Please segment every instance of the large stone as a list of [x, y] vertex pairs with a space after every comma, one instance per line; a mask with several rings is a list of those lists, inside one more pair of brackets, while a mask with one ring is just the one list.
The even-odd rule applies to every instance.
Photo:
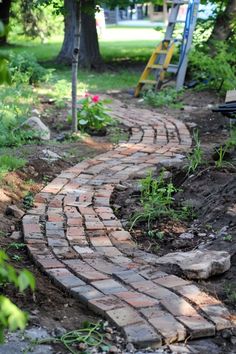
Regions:
[[28, 127], [35, 131], [39, 133], [39, 136], [41, 140], [50, 140], [50, 131], [48, 127], [43, 123], [39, 117], [33, 117], [35, 116], [31, 117], [24, 122], [23, 127]]
[[231, 264], [230, 260], [230, 256], [228, 252], [220, 251], [211, 251], [207, 250], [203, 251], [197, 250], [187, 252], [182, 252], [170, 253], [156, 260], [158, 264], [170, 264], [178, 266], [189, 279], [206, 279], [214, 275], [220, 274], [225, 272], [229, 269]]

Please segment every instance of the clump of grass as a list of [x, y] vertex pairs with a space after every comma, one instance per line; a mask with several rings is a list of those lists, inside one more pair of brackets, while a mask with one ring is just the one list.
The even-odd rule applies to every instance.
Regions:
[[188, 169], [188, 174], [193, 173], [195, 172], [199, 165], [201, 165], [203, 161], [203, 152], [201, 146], [198, 130], [194, 130], [193, 134], [193, 138], [195, 145], [191, 153], [187, 156], [188, 162], [187, 171]]
[[27, 162], [27, 160], [21, 158], [17, 158], [9, 155], [3, 155], [1, 156], [0, 157], [0, 179], [2, 179], [8, 172], [17, 170], [18, 169], [24, 166]]
[[172, 182], [167, 183], [164, 179], [164, 171], [161, 171], [160, 175], [155, 179], [153, 177], [151, 171], [147, 176], [147, 177], [141, 180], [141, 197], [140, 202], [143, 210], [133, 215], [132, 219], [131, 230], [138, 221], [147, 221], [148, 225], [148, 229], [150, 229], [151, 222], [155, 219], [164, 216], [173, 216], [175, 213], [174, 209], [172, 208], [174, 200], [173, 196], [177, 191]]
[[165, 88], [160, 91], [156, 91], [150, 90], [145, 93], [143, 97], [146, 104], [155, 107], [161, 107], [165, 106], [171, 108], [182, 108], [183, 106], [182, 102], [180, 100], [183, 95], [183, 91], [178, 91], [174, 88]]
[[217, 159], [215, 162], [215, 166], [218, 168], [222, 168], [225, 163], [225, 156], [228, 151], [232, 148], [235, 148], [236, 146], [236, 128], [232, 128], [230, 131], [230, 137], [226, 140], [225, 144], [220, 146], [217, 150]]

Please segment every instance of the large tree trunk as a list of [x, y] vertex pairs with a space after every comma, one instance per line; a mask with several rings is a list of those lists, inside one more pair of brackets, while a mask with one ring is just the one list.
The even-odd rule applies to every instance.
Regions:
[[[82, 1], [81, 31], [80, 61], [79, 61], [81, 66], [91, 69], [93, 68], [98, 69], [102, 66], [102, 61], [99, 49], [98, 38], [96, 28], [96, 23], [94, 15], [90, 13], [83, 8], [83, 0]], [[57, 62], [62, 64], [71, 65], [74, 41], [74, 35], [77, 21], [80, 20], [76, 18], [76, 5], [75, 0], [64, 0], [65, 14], [64, 13], [65, 18], [64, 39], [61, 50], [57, 58]], [[89, 0], [89, 5], [91, 9], [95, 8], [95, 0]], [[86, 1], [86, 9], [88, 6], [88, 1]]]
[[3, 37], [0, 37], [0, 45], [2, 45], [6, 44], [7, 40], [7, 27], [9, 23], [10, 11], [11, 4], [12, 0], [2, 0], [2, 2], [0, 2], [0, 21], [2, 21], [5, 27], [5, 33]]
[[208, 40], [209, 42], [213, 40], [225, 40], [229, 39], [232, 35], [233, 34], [232, 27], [232, 22], [236, 17], [236, 0], [228, 0], [224, 11], [220, 12], [216, 19], [212, 33]]

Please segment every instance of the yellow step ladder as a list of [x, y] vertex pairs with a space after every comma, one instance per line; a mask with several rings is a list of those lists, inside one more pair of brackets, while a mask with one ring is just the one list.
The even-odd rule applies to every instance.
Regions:
[[[160, 88], [164, 80], [165, 73], [167, 70], [173, 55], [174, 51], [174, 41], [163, 40], [156, 48], [152, 54], [140, 78], [134, 94], [135, 97], [138, 97], [143, 86], [146, 84], [154, 85], [157, 89]], [[153, 80], [149, 80], [148, 77], [152, 70], [156, 70], [156, 76], [158, 79]]]

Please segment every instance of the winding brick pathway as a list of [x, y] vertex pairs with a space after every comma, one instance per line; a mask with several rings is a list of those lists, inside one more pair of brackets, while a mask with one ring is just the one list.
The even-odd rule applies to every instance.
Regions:
[[93, 310], [112, 322], [123, 331], [129, 342], [133, 342], [137, 346], [147, 346], [158, 347], [163, 344], [193, 338], [212, 336], [219, 330], [231, 327], [230, 314], [220, 301], [203, 292], [195, 284], [173, 275], [166, 274], [156, 266], [156, 256], [137, 249], [128, 232], [124, 230], [120, 221], [116, 218], [110, 205], [110, 198], [116, 184], [133, 176], [137, 176], [154, 167], [161, 161], [175, 157], [177, 153], [186, 152], [191, 146], [191, 136], [184, 123], [171, 117], [123, 106], [120, 101], [113, 101], [114, 116], [131, 128], [131, 135], [128, 143], [121, 143], [113, 150], [102, 154], [92, 159], [84, 161], [63, 172], [36, 195], [34, 206], [23, 219], [24, 238], [30, 253], [34, 260], [51, 279]]

